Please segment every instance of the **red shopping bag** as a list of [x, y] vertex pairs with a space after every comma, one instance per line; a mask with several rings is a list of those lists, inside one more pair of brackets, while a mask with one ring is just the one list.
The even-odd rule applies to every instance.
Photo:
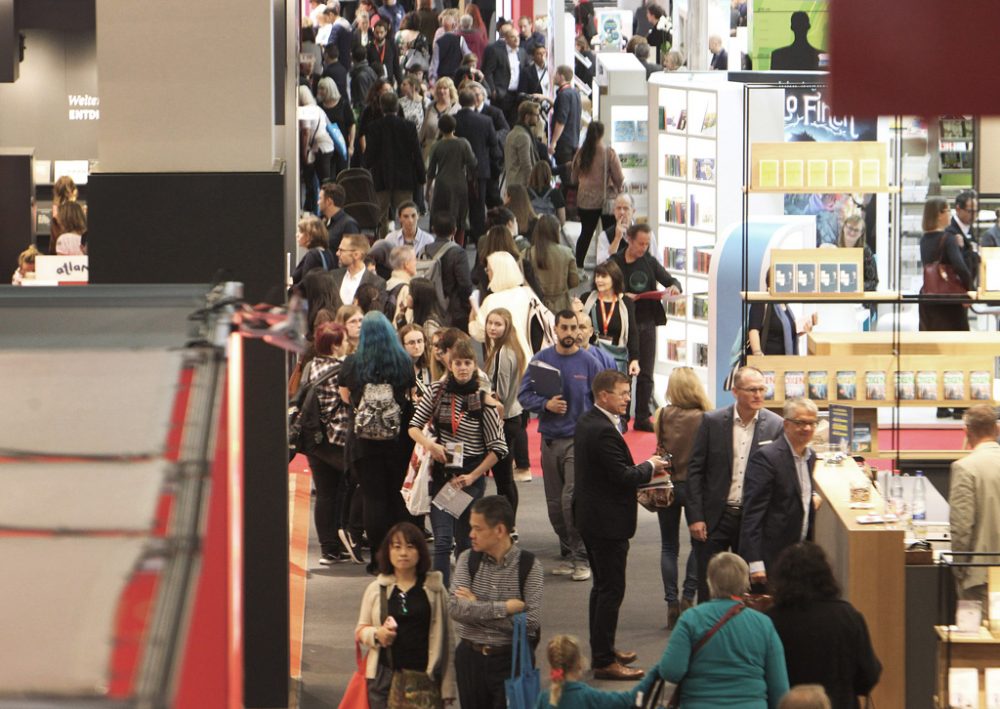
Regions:
[[339, 705], [339, 709], [369, 709], [367, 681], [365, 675], [365, 669], [362, 659], [360, 644], [356, 641], [356, 671], [352, 677], [348, 685], [344, 695]]

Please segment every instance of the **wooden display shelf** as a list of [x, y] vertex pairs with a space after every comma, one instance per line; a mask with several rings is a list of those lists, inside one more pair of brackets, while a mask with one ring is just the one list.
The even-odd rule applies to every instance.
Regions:
[[886, 450], [880, 450], [877, 455], [872, 457], [898, 459], [902, 461], [953, 461], [968, 454], [969, 450], [895, 450], [890, 449]]
[[[841, 586], [844, 596], [865, 618], [875, 652], [883, 666], [882, 676], [873, 693], [874, 704], [881, 709], [902, 709], [907, 706], [905, 679], [906, 656], [905, 617], [905, 557], [903, 528], [884, 525], [860, 525], [856, 518], [871, 511], [850, 508], [850, 481], [852, 476], [862, 474], [852, 459], [837, 466], [828, 466], [822, 461], [817, 462], [814, 473], [815, 490], [820, 494], [824, 502], [815, 514], [815, 540], [827, 551], [835, 577]], [[884, 504], [877, 490], [871, 488], [871, 501], [878, 510]]]
[[833, 302], [860, 303], [873, 303], [894, 302], [899, 300], [899, 291], [878, 291], [855, 293], [817, 293], [813, 294], [797, 293], [785, 293], [773, 295], [765, 291], [744, 291], [741, 296], [748, 302], [755, 303], [760, 302], [767, 303], [814, 302], [829, 303]]
[[948, 671], [953, 668], [973, 668], [978, 671], [979, 689], [979, 707], [987, 707], [985, 689], [985, 668], [1000, 667], [1000, 639], [981, 626], [978, 635], [967, 635], [954, 632], [949, 633], [947, 626], [935, 626], [935, 631], [938, 637], [937, 658], [937, 689], [935, 705], [941, 709], [949, 709], [948, 684]]
[[[778, 143], [766, 142], [752, 143], [750, 150], [751, 170], [749, 191], [756, 193], [869, 193], [899, 191], [898, 187], [889, 185], [888, 144], [875, 141], [858, 141], [839, 143], [805, 142]], [[875, 179], [864, 181], [863, 174]]]
[[975, 332], [906, 331], [898, 333], [882, 332], [858, 332], [842, 333], [812, 332], [807, 337], [808, 355], [831, 356], [868, 356], [885, 354], [897, 341], [902, 355], [938, 355], [959, 356], [972, 355], [992, 357], [1000, 354], [1000, 332]]

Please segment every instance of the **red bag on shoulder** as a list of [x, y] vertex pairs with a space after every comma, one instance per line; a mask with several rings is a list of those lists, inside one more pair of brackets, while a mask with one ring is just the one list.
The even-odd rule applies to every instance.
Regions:
[[365, 667], [363, 663], [362, 658], [360, 643], [356, 641], [356, 671], [353, 675], [348, 685], [344, 695], [339, 705], [339, 709], [368, 709], [369, 706], [367, 681], [365, 675]]

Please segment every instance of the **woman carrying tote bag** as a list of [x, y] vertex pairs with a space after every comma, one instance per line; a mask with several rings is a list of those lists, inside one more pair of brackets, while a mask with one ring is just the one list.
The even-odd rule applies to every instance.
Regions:
[[624, 183], [624, 177], [620, 161], [615, 151], [604, 143], [604, 124], [595, 120], [588, 127], [584, 142], [571, 163], [571, 181], [577, 185], [577, 208], [581, 223], [581, 232], [576, 247], [576, 264], [582, 269], [595, 230], [599, 221], [603, 231], [615, 224], [612, 210], [608, 207], [622, 190]]

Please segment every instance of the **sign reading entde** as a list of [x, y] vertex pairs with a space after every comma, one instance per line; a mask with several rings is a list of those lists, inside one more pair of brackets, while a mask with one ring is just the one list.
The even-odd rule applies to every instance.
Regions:
[[100, 102], [100, 98], [89, 94], [68, 94], [67, 98], [69, 106], [68, 115], [69, 120], [74, 121], [94, 121], [99, 120], [100, 116], [99, 106]]

